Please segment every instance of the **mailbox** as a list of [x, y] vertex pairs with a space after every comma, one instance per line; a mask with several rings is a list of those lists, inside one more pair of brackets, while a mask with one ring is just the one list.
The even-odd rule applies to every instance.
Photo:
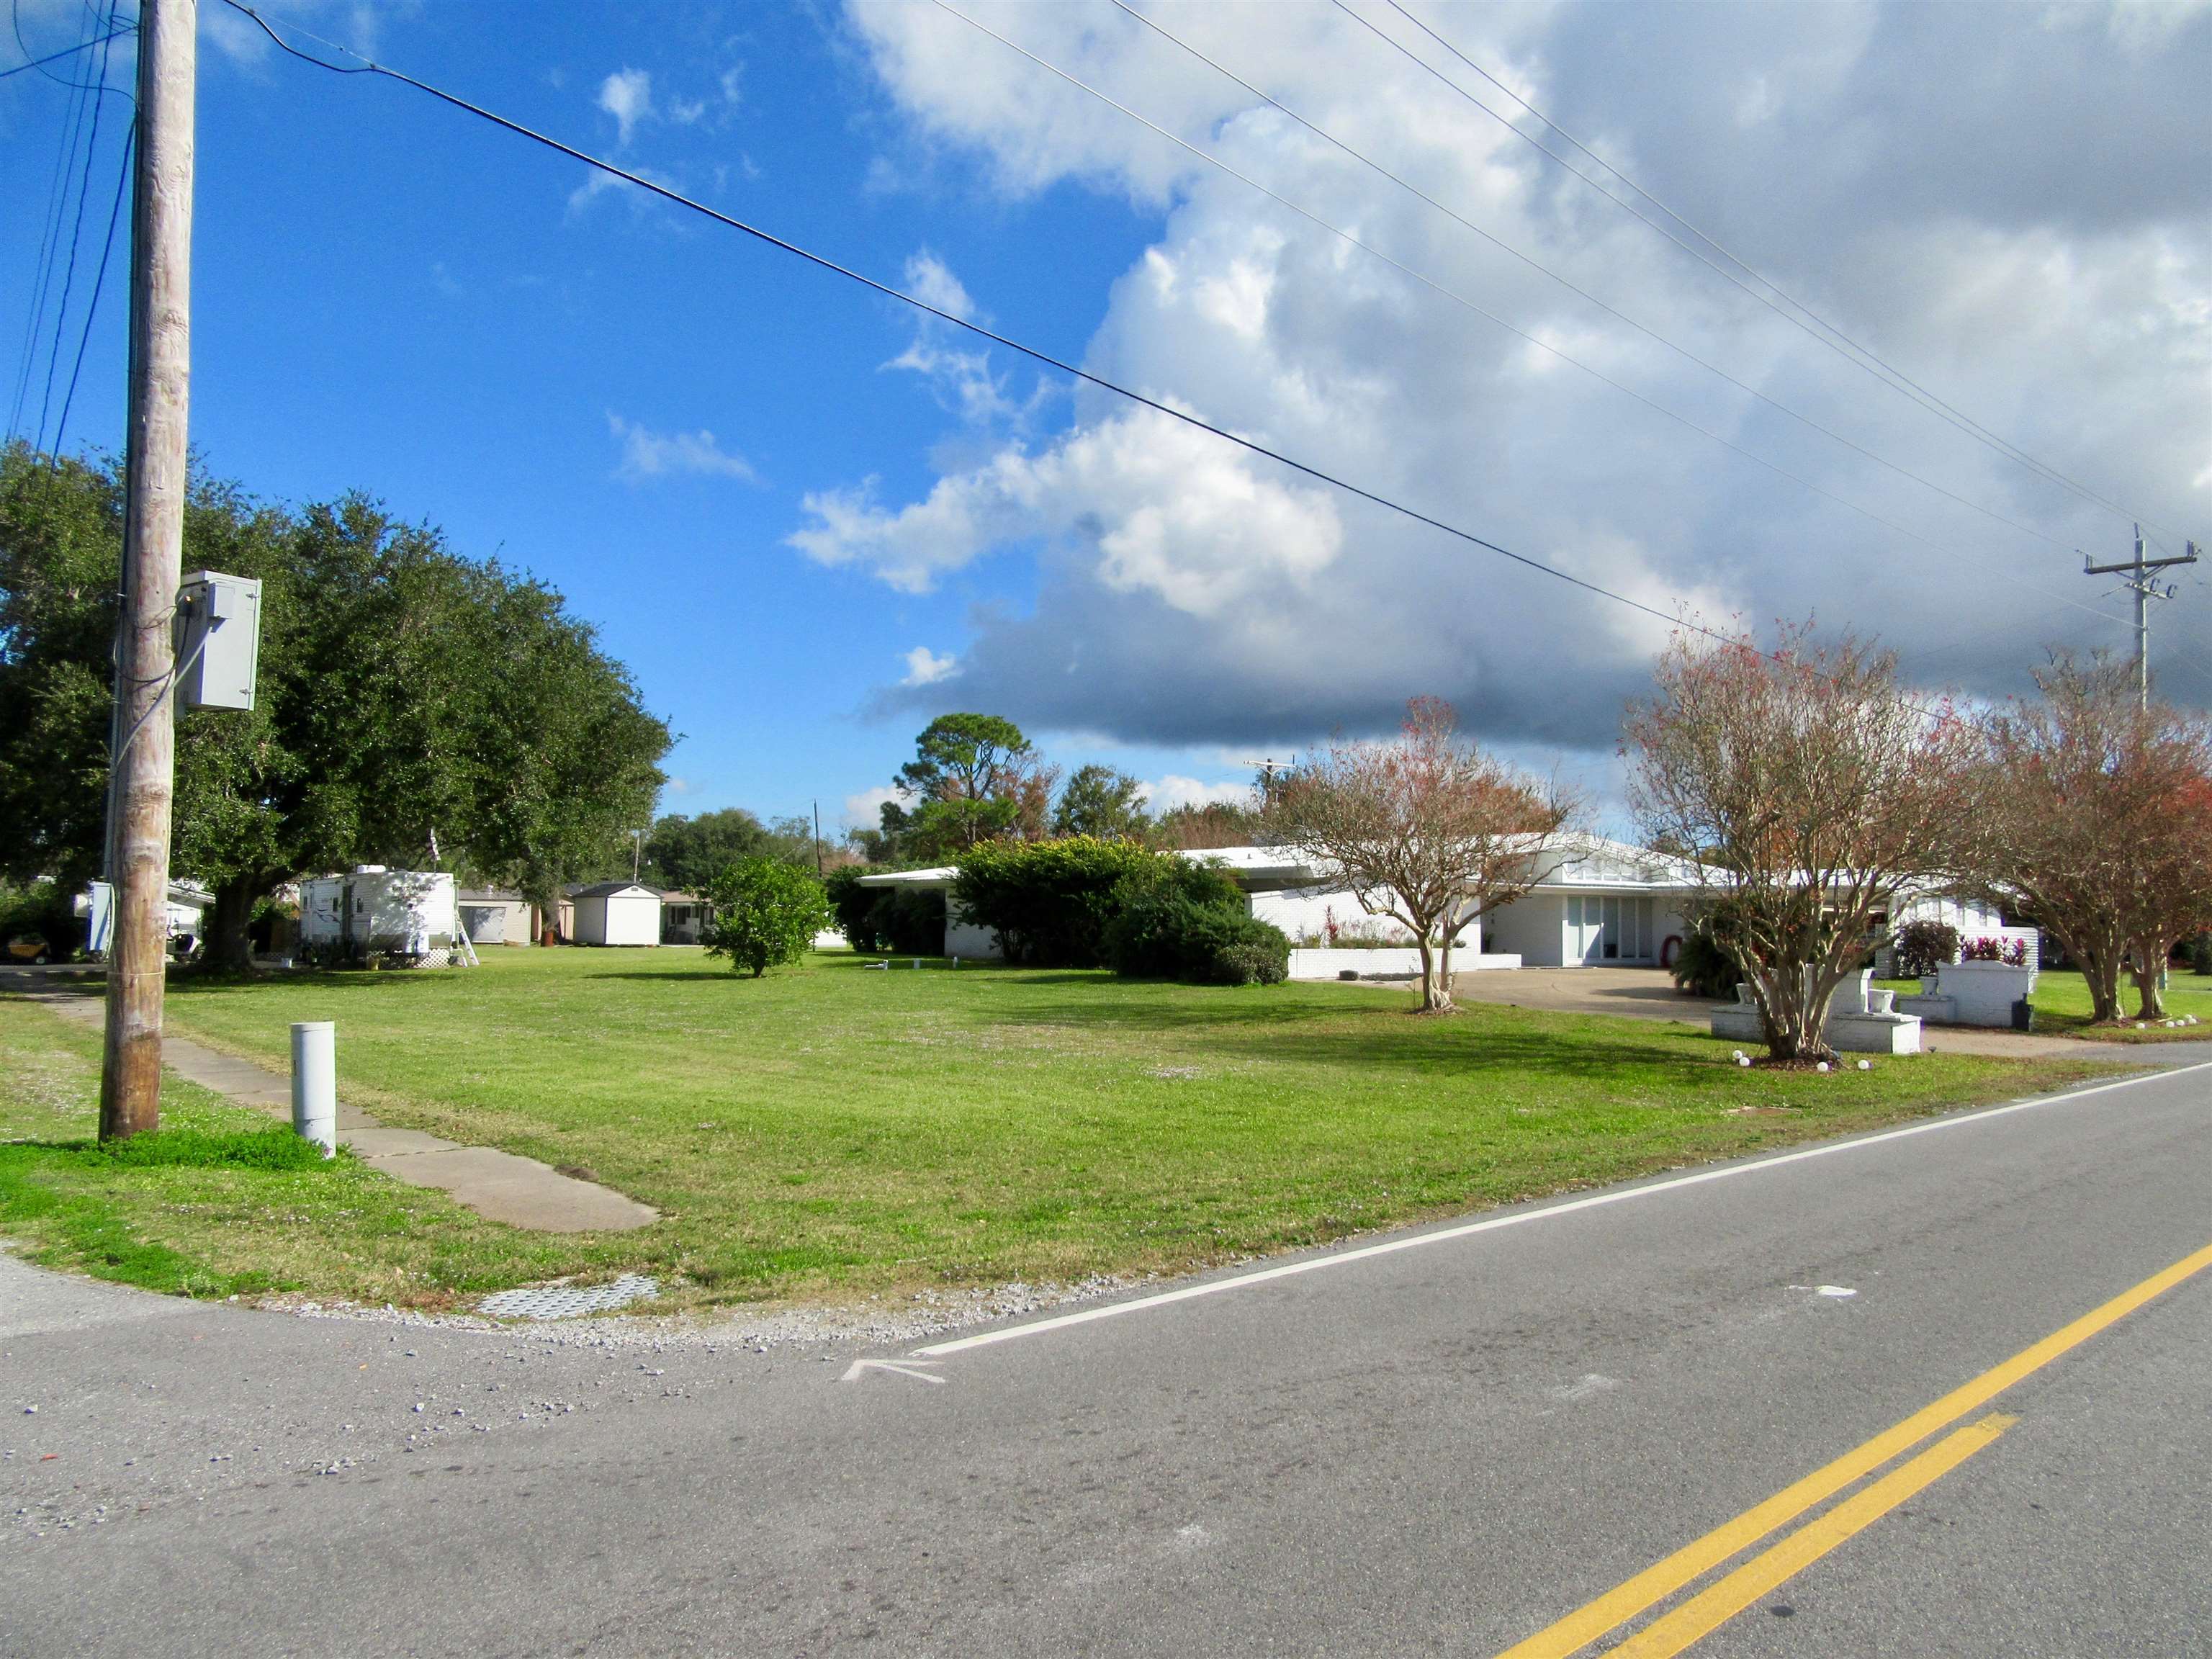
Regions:
[[262, 591], [261, 580], [203, 570], [182, 577], [178, 599], [176, 701], [180, 707], [250, 711], [254, 708]]

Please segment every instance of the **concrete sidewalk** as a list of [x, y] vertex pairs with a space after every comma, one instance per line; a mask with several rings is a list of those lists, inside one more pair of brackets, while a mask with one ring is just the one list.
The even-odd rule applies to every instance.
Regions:
[[[1455, 975], [1453, 994], [1461, 1002], [1485, 1002], [1555, 1012], [1678, 1022], [1705, 1029], [1718, 1003], [1680, 994], [1665, 971], [1655, 969], [1583, 967], [1496, 970]], [[2144, 1062], [2143, 1045], [2102, 1044], [2081, 1039], [1973, 1028], [1927, 1025], [1922, 1034], [1923, 1051], [2008, 1058], [2054, 1057], [2109, 1058]]]
[[[538, 1161], [490, 1148], [464, 1146], [424, 1133], [386, 1126], [341, 1098], [337, 1122], [339, 1138], [357, 1157], [401, 1182], [447, 1191], [460, 1203], [489, 1219], [533, 1231], [570, 1233], [629, 1231], [657, 1221], [658, 1211], [605, 1187], [567, 1176]], [[178, 1076], [245, 1105], [290, 1119], [290, 1079], [253, 1061], [226, 1054], [170, 1032], [163, 1039], [164, 1065]], [[105, 1002], [99, 996], [9, 974], [0, 982], [57, 1014], [96, 1030], [104, 1028]]]

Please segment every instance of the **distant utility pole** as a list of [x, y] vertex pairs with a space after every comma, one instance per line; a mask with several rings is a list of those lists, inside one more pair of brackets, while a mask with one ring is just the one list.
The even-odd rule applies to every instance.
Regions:
[[823, 852], [820, 830], [818, 800], [811, 803], [814, 842], [817, 868], [817, 879], [824, 874]]
[[173, 776], [173, 621], [180, 574], [186, 479], [197, 0], [141, 0], [137, 33], [137, 147], [134, 182], [122, 623], [116, 659], [117, 750], [112, 757], [110, 866], [114, 888], [99, 1133], [104, 1141], [149, 1131], [158, 1127]]
[[2148, 694], [2148, 606], [2153, 600], [2172, 599], [2178, 591], [2176, 584], [2160, 585], [2154, 578], [2156, 571], [2197, 562], [2199, 555], [2196, 543], [2188, 541], [2185, 555], [2148, 561], [2140, 524], [2134, 526], [2134, 556], [2130, 562], [2100, 565], [2092, 562], [2085, 552], [2085, 574], [2120, 574], [2135, 598], [2139, 707], [2147, 710]]

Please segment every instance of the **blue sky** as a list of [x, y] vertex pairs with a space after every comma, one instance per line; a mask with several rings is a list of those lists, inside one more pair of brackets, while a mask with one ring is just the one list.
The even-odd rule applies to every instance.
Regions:
[[[930, 713], [969, 706], [1014, 715], [1066, 766], [1104, 757], [1168, 788], [1240, 782], [1239, 758], [1383, 723], [1407, 696], [1445, 694], [1487, 740], [1611, 794], [1611, 727], [1657, 643], [1650, 626], [1071, 388], [726, 230], [646, 200], [386, 81], [328, 76], [275, 55], [216, 0], [204, 0], [192, 430], [212, 468], [293, 501], [359, 487], [558, 586], [681, 733], [666, 809], [824, 813], [886, 782]], [[1577, 361], [1568, 365], [1361, 254], [933, 7], [282, 4], [267, 9], [891, 282], [916, 283], [1002, 328], [1648, 601], [1757, 620], [1809, 611], [1882, 632], [1923, 683], [2007, 692], [2048, 642], [2125, 648], [2121, 604], [2079, 576], [2075, 545], [2120, 555], [2127, 522], [1927, 417], [1668, 246], [1328, 6], [1157, 8], [1167, 27], [1653, 331], [1915, 474], [1881, 466], [1725, 386], [1346, 161], [1109, 5], [966, 9], [1020, 42]], [[2212, 81], [2212, 31], [2201, 8], [1946, 9], [1412, 8], [1765, 273], [2070, 477], [2180, 534], [2212, 527], [2203, 85]], [[17, 349], [68, 92], [33, 73], [0, 82], [0, 346]], [[71, 444], [112, 445], [120, 433], [122, 289], [111, 282], [70, 423]], [[2193, 580], [2158, 623], [2185, 702], [2211, 694], [2212, 587]], [[76, 0], [26, 0], [24, 38], [44, 49], [76, 37]], [[1948, 59], [1976, 69], [1936, 99], [1916, 82]], [[94, 176], [113, 179], [112, 118]]]

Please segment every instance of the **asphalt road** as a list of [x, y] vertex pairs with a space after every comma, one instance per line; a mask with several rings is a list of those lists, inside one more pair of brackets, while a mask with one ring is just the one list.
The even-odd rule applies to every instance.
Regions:
[[[167, 1302], [0, 1266], [0, 1655], [962, 1654], [1492, 1655], [1510, 1648], [2212, 1242], [2212, 1068], [1780, 1159], [1421, 1243], [1073, 1324], [858, 1374], [849, 1348], [594, 1347]], [[1743, 1583], [1802, 1527], [1845, 1534], [1703, 1634], [1698, 1655], [2185, 1656], [2212, 1652], [2212, 1266], [2209, 1265], [1787, 1516], [1598, 1640], [1594, 1653]], [[1957, 1465], [1854, 1528], [1848, 1521], [1949, 1446]]]

